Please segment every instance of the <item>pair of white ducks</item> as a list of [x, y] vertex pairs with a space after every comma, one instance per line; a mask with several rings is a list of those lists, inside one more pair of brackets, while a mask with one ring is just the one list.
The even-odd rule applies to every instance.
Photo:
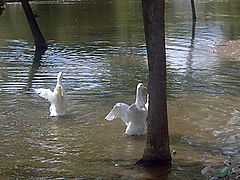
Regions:
[[[147, 96], [147, 101], [145, 104], [143, 97], [143, 90], [146, 88], [142, 83], [138, 83], [136, 90], [136, 98], [135, 103], [129, 106], [128, 104], [122, 102], [118, 103], [115, 104], [113, 108], [110, 112], [105, 118], [106, 120], [111, 121], [117, 118], [119, 118], [124, 122], [127, 127], [126, 126], [125, 134], [130, 135], [142, 135], [144, 132], [144, 128], [146, 119], [148, 115], [148, 98]], [[65, 109], [66, 97], [65, 92], [62, 86], [62, 82], [63, 74], [62, 72], [59, 72], [57, 78], [57, 83], [55, 88], [52, 92], [50, 89], [45, 89], [41, 88], [39, 89], [35, 89], [35, 92], [39, 94], [40, 97], [42, 97], [46, 99], [51, 103], [50, 108], [50, 116], [60, 116], [65, 114]]]

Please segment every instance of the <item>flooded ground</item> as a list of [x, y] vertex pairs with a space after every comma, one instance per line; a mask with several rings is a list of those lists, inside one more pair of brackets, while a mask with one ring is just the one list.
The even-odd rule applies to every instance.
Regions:
[[[166, 29], [168, 92], [168, 107], [171, 150], [176, 150], [171, 169], [153, 168], [146, 169], [132, 165], [143, 155], [145, 136], [137, 137], [124, 137], [124, 124], [118, 120], [109, 123], [103, 119], [117, 101], [122, 101], [128, 103], [134, 102], [135, 85], [139, 82], [148, 83], [148, 71], [141, 13], [141, 2], [133, 0], [115, 1], [94, 1], [32, 2], [32, 7], [38, 15], [38, 22], [49, 45], [48, 49], [42, 57], [41, 64], [38, 69], [33, 63], [35, 53], [32, 37], [20, 4], [18, 3], [7, 4], [6, 9], [0, 17], [0, 160], [0, 179], [13, 178], [33, 179], [48, 178], [111, 179], [191, 179], [208, 179], [201, 172], [205, 166], [222, 166], [225, 160], [231, 161], [233, 167], [238, 167], [240, 160], [240, 96], [239, 92], [240, 86], [240, 63], [220, 56], [216, 51], [216, 47], [224, 41], [231, 39], [237, 39], [240, 35], [239, 11], [240, 1], [209, 1], [205, 0], [196, 2], [198, 18], [194, 31], [192, 26], [190, 5], [177, 1], [166, 1]], [[64, 75], [63, 84], [69, 99], [68, 103], [67, 114], [60, 118], [49, 117], [49, 103], [34, 94], [33, 88], [54, 88], [58, 71], [63, 71]]]

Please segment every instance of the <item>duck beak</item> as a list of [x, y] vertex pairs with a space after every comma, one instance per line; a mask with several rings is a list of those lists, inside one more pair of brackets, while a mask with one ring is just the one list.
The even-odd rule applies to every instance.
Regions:
[[144, 88], [148, 93], [148, 87], [146, 86], [144, 86]]

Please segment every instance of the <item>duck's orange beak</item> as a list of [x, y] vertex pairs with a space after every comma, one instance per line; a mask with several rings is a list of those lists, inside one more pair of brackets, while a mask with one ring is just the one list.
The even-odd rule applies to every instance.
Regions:
[[144, 89], [148, 92], [148, 87], [144, 85]]

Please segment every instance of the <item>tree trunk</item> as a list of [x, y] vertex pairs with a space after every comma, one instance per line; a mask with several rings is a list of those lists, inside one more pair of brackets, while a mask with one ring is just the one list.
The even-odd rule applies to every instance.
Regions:
[[29, 0], [20, 0], [26, 16], [32, 33], [34, 38], [36, 49], [47, 49], [47, 45], [41, 32], [38, 25], [33, 13], [30, 5], [28, 1]]
[[145, 34], [146, 43], [148, 59], [149, 71], [149, 107], [147, 125], [147, 138], [144, 153], [142, 158], [140, 162], [146, 165], [157, 164], [161, 165], [164, 164], [171, 164], [171, 156], [169, 144], [168, 122], [167, 111], [166, 86], [166, 60], [165, 43], [164, 20], [164, 7], [165, 0], [142, 0], [143, 15]]
[[191, 0], [192, 16], [194, 22], [195, 20], [196, 22], [196, 12], [195, 7], [194, 0]]

